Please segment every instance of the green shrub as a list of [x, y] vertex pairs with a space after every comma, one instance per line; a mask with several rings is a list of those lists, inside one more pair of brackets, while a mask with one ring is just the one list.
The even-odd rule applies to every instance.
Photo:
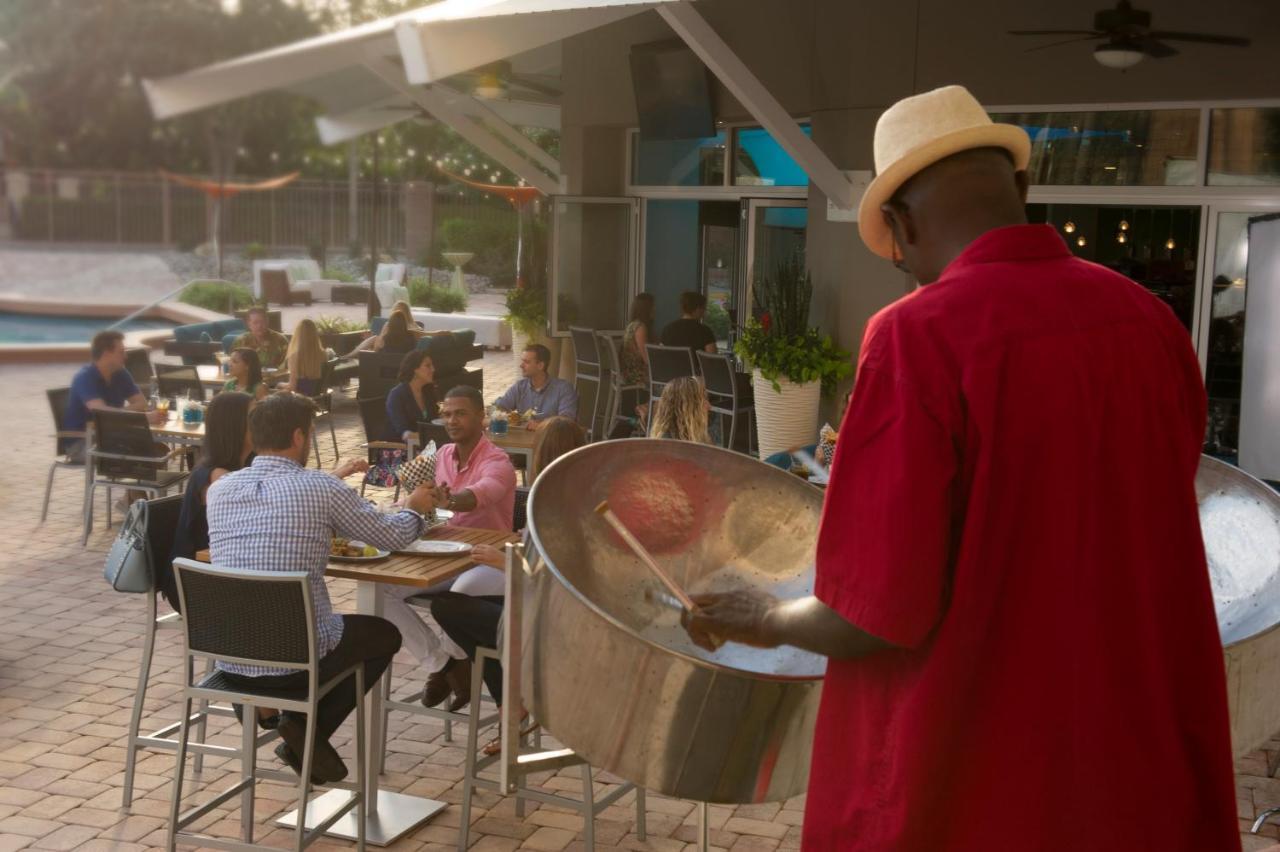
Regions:
[[467, 295], [453, 288], [433, 284], [424, 276], [416, 276], [409, 279], [408, 284], [411, 305], [425, 308], [433, 312], [442, 313], [464, 312], [467, 308]]
[[730, 326], [730, 318], [728, 313], [720, 302], [713, 300], [709, 300], [705, 318], [705, 322], [715, 334], [717, 340], [724, 340], [728, 338]]
[[267, 255], [267, 248], [258, 242], [252, 242], [245, 246], [243, 253], [244, 258], [248, 260], [257, 260], [264, 259]]
[[368, 322], [361, 322], [334, 316], [320, 316], [314, 320], [318, 332], [323, 335], [328, 334], [339, 334], [348, 332], [368, 330]]
[[329, 280], [334, 280], [347, 283], [355, 282], [358, 280], [356, 276], [340, 268], [332, 267], [326, 267], [323, 271], [322, 278]]
[[252, 294], [247, 286], [221, 281], [198, 281], [187, 287], [179, 297], [179, 301], [214, 311], [228, 314], [252, 306], [254, 302]]
[[527, 285], [523, 287], [513, 287], [508, 290], [505, 301], [508, 312], [506, 317], [513, 329], [529, 337], [536, 337], [545, 333], [547, 322], [546, 289]]

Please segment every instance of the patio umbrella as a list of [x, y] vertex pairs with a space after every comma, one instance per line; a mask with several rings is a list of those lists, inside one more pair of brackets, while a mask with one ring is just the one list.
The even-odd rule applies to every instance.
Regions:
[[525, 283], [522, 272], [522, 250], [524, 210], [542, 194], [536, 187], [489, 184], [468, 179], [441, 168], [440, 171], [452, 180], [482, 191], [505, 198], [517, 212], [517, 235], [515, 281], [517, 287], [523, 287]]
[[300, 172], [296, 171], [285, 175], [253, 183], [217, 181], [180, 175], [160, 169], [161, 175], [174, 183], [201, 191], [214, 202], [214, 217], [212, 229], [212, 238], [215, 249], [217, 268], [217, 277], [222, 279], [222, 243], [221, 238], [222, 218], [221, 214], [223, 201], [243, 192], [276, 190], [299, 178]]

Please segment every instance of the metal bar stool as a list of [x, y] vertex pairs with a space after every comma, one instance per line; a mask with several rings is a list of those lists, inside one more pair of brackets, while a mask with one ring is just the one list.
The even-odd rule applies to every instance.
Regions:
[[622, 371], [619, 348], [620, 337], [611, 332], [597, 331], [597, 337], [602, 369], [608, 377], [603, 410], [602, 437], [606, 439], [612, 434], [619, 420], [623, 417], [622, 410], [623, 400], [629, 398], [640, 401], [647, 388], [641, 384], [628, 384]]
[[[585, 429], [589, 442], [597, 437], [597, 423], [601, 413], [601, 404], [607, 378], [603, 371], [596, 331], [584, 327], [570, 326], [569, 330], [573, 341], [575, 353], [575, 384], [579, 400], [578, 423]], [[590, 391], [590, 400], [589, 411], [583, 410], [589, 406], [583, 406], [587, 391]]]
[[[299, 814], [305, 814], [313, 785], [311, 780], [319, 700], [349, 677], [356, 677], [356, 783], [333, 783], [325, 786], [352, 791], [346, 802], [308, 832], [303, 818], [297, 821], [294, 849], [301, 852], [354, 808], [357, 831], [357, 849], [365, 850], [366, 750], [364, 665], [355, 664], [322, 681], [312, 595], [308, 575], [302, 572], [250, 572], [178, 559], [173, 563], [185, 626], [183, 709], [172, 790], [167, 849], [173, 850], [177, 844], [260, 850], [272, 848], [253, 843], [254, 790], [260, 778], [298, 783]], [[243, 706], [240, 780], [204, 804], [180, 814], [185, 760], [189, 745], [192, 702], [227, 698]], [[260, 705], [307, 714], [305, 740], [298, 778], [285, 771], [257, 768], [255, 742], [256, 711]], [[217, 670], [195, 681], [194, 666], [196, 656], [210, 661], [299, 670], [308, 674], [306, 689], [242, 689]], [[184, 831], [186, 827], [236, 796], [240, 796], [241, 842]]]
[[747, 422], [747, 454], [752, 453], [754, 445], [754, 403], [749, 391], [740, 387], [733, 359], [727, 355], [698, 352], [697, 357], [702, 373], [712, 413], [729, 418], [729, 427], [726, 448], [734, 450], [737, 426], [739, 417], [745, 417]]
[[646, 346], [649, 368], [649, 389], [652, 400], [657, 400], [667, 384], [677, 378], [697, 375], [697, 368], [692, 350], [687, 347], [678, 347], [650, 344]]
[[94, 495], [99, 487], [107, 488], [107, 526], [111, 527], [111, 488], [117, 487], [142, 492], [157, 498], [172, 489], [181, 490], [190, 472], [168, 471], [165, 467], [169, 461], [186, 453], [188, 448], [179, 448], [162, 455], [154, 455], [157, 443], [152, 435], [146, 415], [141, 412], [100, 409], [94, 411], [86, 452], [86, 479], [83, 506], [83, 533], [82, 544], [86, 544], [93, 525]]
[[[460, 852], [468, 849], [472, 798], [477, 788], [517, 796], [517, 807], [525, 799], [577, 810], [584, 819], [583, 841], [586, 852], [594, 850], [594, 820], [597, 815], [634, 789], [636, 794], [636, 833], [640, 842], [646, 839], [646, 803], [644, 790], [627, 781], [600, 799], [595, 799], [591, 766], [570, 749], [560, 748], [542, 751], [540, 742], [534, 744], [534, 751], [522, 753], [520, 709], [523, 705], [519, 684], [523, 582], [524, 574], [528, 569], [522, 545], [510, 544], [506, 550], [506, 605], [503, 617], [505, 624], [500, 636], [501, 652], [479, 647], [472, 680], [472, 720], [467, 739], [458, 846]], [[497, 755], [482, 756], [477, 753], [480, 721], [477, 709], [483, 670], [485, 663], [502, 664], [504, 703], [500, 710], [501, 749]], [[583, 792], [580, 799], [527, 788], [528, 775], [575, 766], [582, 768]], [[481, 777], [480, 772], [495, 766], [498, 770], [498, 779]]]

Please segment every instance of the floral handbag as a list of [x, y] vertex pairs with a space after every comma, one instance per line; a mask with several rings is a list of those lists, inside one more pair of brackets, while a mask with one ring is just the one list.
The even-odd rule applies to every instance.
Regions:
[[406, 460], [406, 451], [402, 449], [390, 448], [384, 448], [377, 451], [377, 456], [366, 472], [364, 480], [365, 484], [383, 487], [396, 487], [399, 483], [397, 471]]

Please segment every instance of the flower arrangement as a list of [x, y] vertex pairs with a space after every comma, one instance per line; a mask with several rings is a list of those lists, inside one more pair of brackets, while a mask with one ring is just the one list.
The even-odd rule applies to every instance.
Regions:
[[509, 289], [506, 296], [507, 320], [511, 325], [513, 330], [522, 334], [531, 339], [535, 339], [545, 334], [547, 322], [546, 289], [526, 284]]
[[808, 325], [813, 286], [801, 254], [797, 253], [777, 263], [773, 274], [762, 274], [754, 286], [754, 296], [761, 317], [748, 320], [735, 346], [735, 351], [750, 366], [771, 382], [775, 391], [782, 392], [778, 378], [783, 377], [795, 383], [821, 382], [822, 393], [827, 396], [834, 392], [837, 381], [852, 374], [851, 354], [835, 345], [831, 338]]

